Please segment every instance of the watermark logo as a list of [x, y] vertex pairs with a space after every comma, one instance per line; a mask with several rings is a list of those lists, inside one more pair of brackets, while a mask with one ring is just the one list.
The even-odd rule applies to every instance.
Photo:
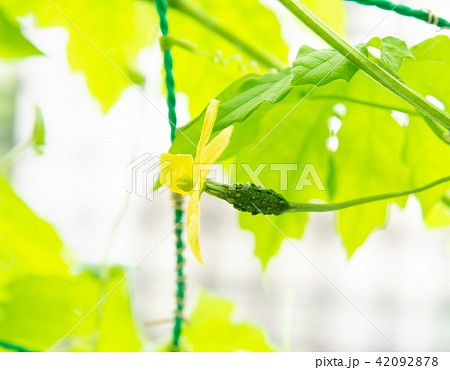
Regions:
[[[238, 182], [237, 179], [245, 178], [249, 180], [245, 184], [252, 183], [262, 188], [268, 188], [265, 183], [264, 179], [267, 179], [270, 171], [271, 186], [276, 191], [286, 191], [293, 188], [294, 191], [302, 191], [307, 188], [313, 188], [318, 191], [324, 191], [325, 187], [323, 182], [313, 163], [308, 163], [301, 166], [295, 163], [261, 163], [255, 166], [245, 163], [230, 163], [228, 164], [215, 164], [209, 172], [208, 178], [222, 183], [226, 182], [230, 184], [230, 190]], [[153, 200], [155, 196], [167, 190], [170, 177], [169, 175], [164, 182], [166, 186], [158, 186], [161, 171], [169, 168], [173, 163], [169, 161], [161, 162], [161, 158], [148, 153], [144, 153], [127, 165], [127, 192], [132, 193], [140, 197], [144, 197], [149, 200]], [[198, 173], [204, 165], [195, 163], [191, 173]], [[197, 172], [195, 166], [198, 166]]]
[[155, 196], [168, 189], [165, 187], [161, 186], [154, 190], [158, 183], [161, 169], [166, 168], [171, 165], [171, 162], [166, 161], [162, 163], [160, 157], [147, 153], [145, 153], [126, 165], [126, 191], [140, 197], [144, 197], [149, 200], [153, 200]]

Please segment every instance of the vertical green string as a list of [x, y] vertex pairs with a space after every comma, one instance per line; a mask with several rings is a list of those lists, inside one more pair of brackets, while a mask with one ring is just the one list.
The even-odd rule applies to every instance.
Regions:
[[[183, 216], [183, 197], [178, 194], [173, 193], [175, 218], [176, 252], [177, 287], [176, 298], [176, 308], [174, 320], [173, 337], [173, 344], [174, 350], [179, 350], [179, 342], [182, 325], [182, 318], [184, 303], [184, 277], [183, 268], [184, 262], [183, 253], [184, 245], [182, 239], [182, 228], [181, 224]], [[168, 116], [171, 129], [171, 142], [175, 137], [177, 120], [175, 108], [176, 104], [174, 79], [173, 72], [173, 62], [171, 53], [168, 48], [163, 51], [164, 61], [164, 67], [166, 75], [165, 79], [167, 91], [167, 96]], [[167, 14], [168, 4], [166, 0], [155, 0], [157, 10], [160, 20], [160, 28], [163, 36], [168, 35], [168, 23]]]

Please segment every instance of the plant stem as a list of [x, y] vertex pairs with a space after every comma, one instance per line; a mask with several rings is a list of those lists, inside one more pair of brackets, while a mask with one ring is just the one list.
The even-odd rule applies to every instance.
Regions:
[[19, 346], [14, 344], [2, 341], [0, 341], [0, 346], [8, 350], [16, 351], [17, 352], [35, 352], [35, 351]]
[[431, 188], [450, 181], [450, 175], [430, 183], [423, 186], [408, 190], [389, 193], [376, 195], [332, 204], [320, 204], [302, 203], [290, 202], [290, 208], [286, 213], [299, 212], [326, 212], [339, 210], [359, 205], [373, 202], [383, 200], [404, 196], [425, 191]]
[[269, 68], [273, 68], [280, 70], [287, 68], [289, 66], [274, 55], [262, 48], [251, 44], [241, 38], [224, 27], [216, 20], [200, 8], [192, 5], [186, 0], [169, 0], [169, 5], [174, 9], [178, 10], [227, 40], [234, 45], [259, 62]]
[[444, 196], [442, 200], [443, 203], [448, 207], [450, 207], [450, 197], [448, 196]]
[[437, 122], [446, 128], [450, 130], [450, 115], [446, 112], [438, 108], [429, 102], [417, 93], [385, 71], [359, 51], [354, 48], [306, 8], [296, 0], [277, 0], [281, 3], [309, 28], [332, 47], [338, 51], [357, 67], [383, 86], [404, 100], [415, 108], [424, 115]]
[[6, 153], [0, 158], [0, 172], [4, 173], [8, 169], [16, 162], [20, 159], [27, 150], [33, 146], [33, 139], [29, 138], [19, 143], [13, 147]]
[[392, 111], [392, 110], [404, 113], [409, 115], [413, 115], [417, 116], [421, 115], [415, 110], [409, 110], [391, 105], [387, 104], [381, 104], [355, 98], [348, 97], [344, 96], [334, 95], [322, 95], [311, 95], [308, 99], [322, 99], [342, 101], [348, 101], [346, 102], [370, 106], [370, 107]]
[[194, 54], [201, 55], [208, 58], [215, 63], [225, 66], [229, 64], [233, 61], [236, 63], [240, 71], [244, 73], [249, 71], [251, 67], [255, 73], [259, 73], [259, 66], [257, 61], [252, 60], [244, 64], [242, 61], [242, 56], [236, 53], [226, 58], [223, 57], [221, 50], [217, 50], [216, 53], [211, 53], [207, 51], [198, 49], [198, 46], [190, 41], [177, 37], [167, 36], [163, 36], [159, 38], [160, 44], [162, 49], [169, 49], [173, 47], [173, 46], [177, 46]]
[[[447, 176], [420, 187], [401, 191], [382, 194], [360, 198], [338, 203], [323, 204], [305, 203], [289, 202], [280, 195], [271, 190], [264, 189], [251, 185], [245, 190], [239, 185], [230, 186], [208, 179], [205, 182], [205, 186], [204, 191], [211, 195], [224, 200], [231, 204], [238, 210], [255, 214], [261, 213], [279, 215], [284, 213], [307, 212], [330, 212], [377, 201], [395, 198], [421, 192], [450, 181], [450, 176]], [[273, 210], [270, 213], [263, 210]]]

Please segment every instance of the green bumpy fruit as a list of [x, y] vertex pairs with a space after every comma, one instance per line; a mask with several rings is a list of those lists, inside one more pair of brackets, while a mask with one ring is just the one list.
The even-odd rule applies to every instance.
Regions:
[[249, 212], [253, 215], [262, 213], [268, 215], [279, 215], [287, 211], [290, 207], [289, 203], [282, 195], [277, 193], [273, 190], [264, 189], [253, 184], [248, 184], [244, 185], [240, 184], [235, 184], [225, 190], [221, 198], [232, 204], [235, 209], [244, 212]]

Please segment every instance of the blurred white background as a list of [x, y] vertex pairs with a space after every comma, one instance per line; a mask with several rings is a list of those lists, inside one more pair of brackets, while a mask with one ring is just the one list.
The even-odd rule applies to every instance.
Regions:
[[[388, 351], [398, 349], [408, 351], [423, 350], [429, 351], [450, 350], [450, 229], [430, 230], [424, 227], [418, 202], [411, 197], [405, 211], [393, 206], [388, 226], [371, 234], [364, 246], [348, 261], [339, 237], [335, 235], [333, 214], [312, 215], [302, 241], [292, 240], [301, 253], [285, 240], [280, 252], [270, 263], [266, 273], [261, 275], [259, 262], [253, 255], [253, 235], [238, 228], [237, 211], [220, 200], [205, 195], [202, 199], [202, 217], [201, 242], [205, 265], [201, 267], [187, 251], [187, 308], [192, 307], [199, 286], [237, 302], [236, 319], [250, 319], [266, 328], [272, 341], [280, 349], [300, 351]], [[34, 29], [29, 21], [28, 34], [48, 56], [28, 59], [17, 67], [20, 89], [16, 107], [16, 141], [28, 136], [33, 123], [33, 105], [41, 106], [47, 130], [45, 154], [39, 157], [30, 152], [14, 167], [13, 184], [19, 195], [41, 216], [55, 226], [61, 237], [81, 262], [99, 263], [103, 261], [113, 226], [126, 201], [126, 164], [143, 153], [159, 154], [169, 148], [169, 126], [165, 118], [133, 87], [127, 89], [120, 100], [105, 117], [88, 91], [83, 75], [71, 72], [67, 63], [65, 48], [68, 36], [64, 29]], [[165, 239], [139, 266], [130, 276], [129, 282], [134, 292], [134, 306], [142, 322], [170, 318], [174, 307], [175, 277], [174, 237], [166, 237], [174, 225], [167, 192], [151, 201], [132, 195], [108, 253], [108, 261], [132, 267], [160, 242]], [[348, 40], [353, 43], [365, 42], [372, 37], [392, 35], [406, 40], [409, 46], [436, 35], [435, 27], [380, 10], [348, 2]], [[140, 66], [148, 78], [145, 94], [162, 113], [167, 111], [161, 89], [161, 57], [159, 47], [155, 46], [141, 53]], [[301, 43], [323, 48], [323, 43], [288, 16], [275, 0], [264, 0], [280, 17], [292, 61]], [[403, 1], [414, 8], [429, 8], [444, 18], [450, 19], [450, 4], [447, 0]], [[149, 327], [146, 332], [153, 341], [169, 338], [171, 324]], [[178, 93], [179, 122], [188, 122], [187, 97]]]

